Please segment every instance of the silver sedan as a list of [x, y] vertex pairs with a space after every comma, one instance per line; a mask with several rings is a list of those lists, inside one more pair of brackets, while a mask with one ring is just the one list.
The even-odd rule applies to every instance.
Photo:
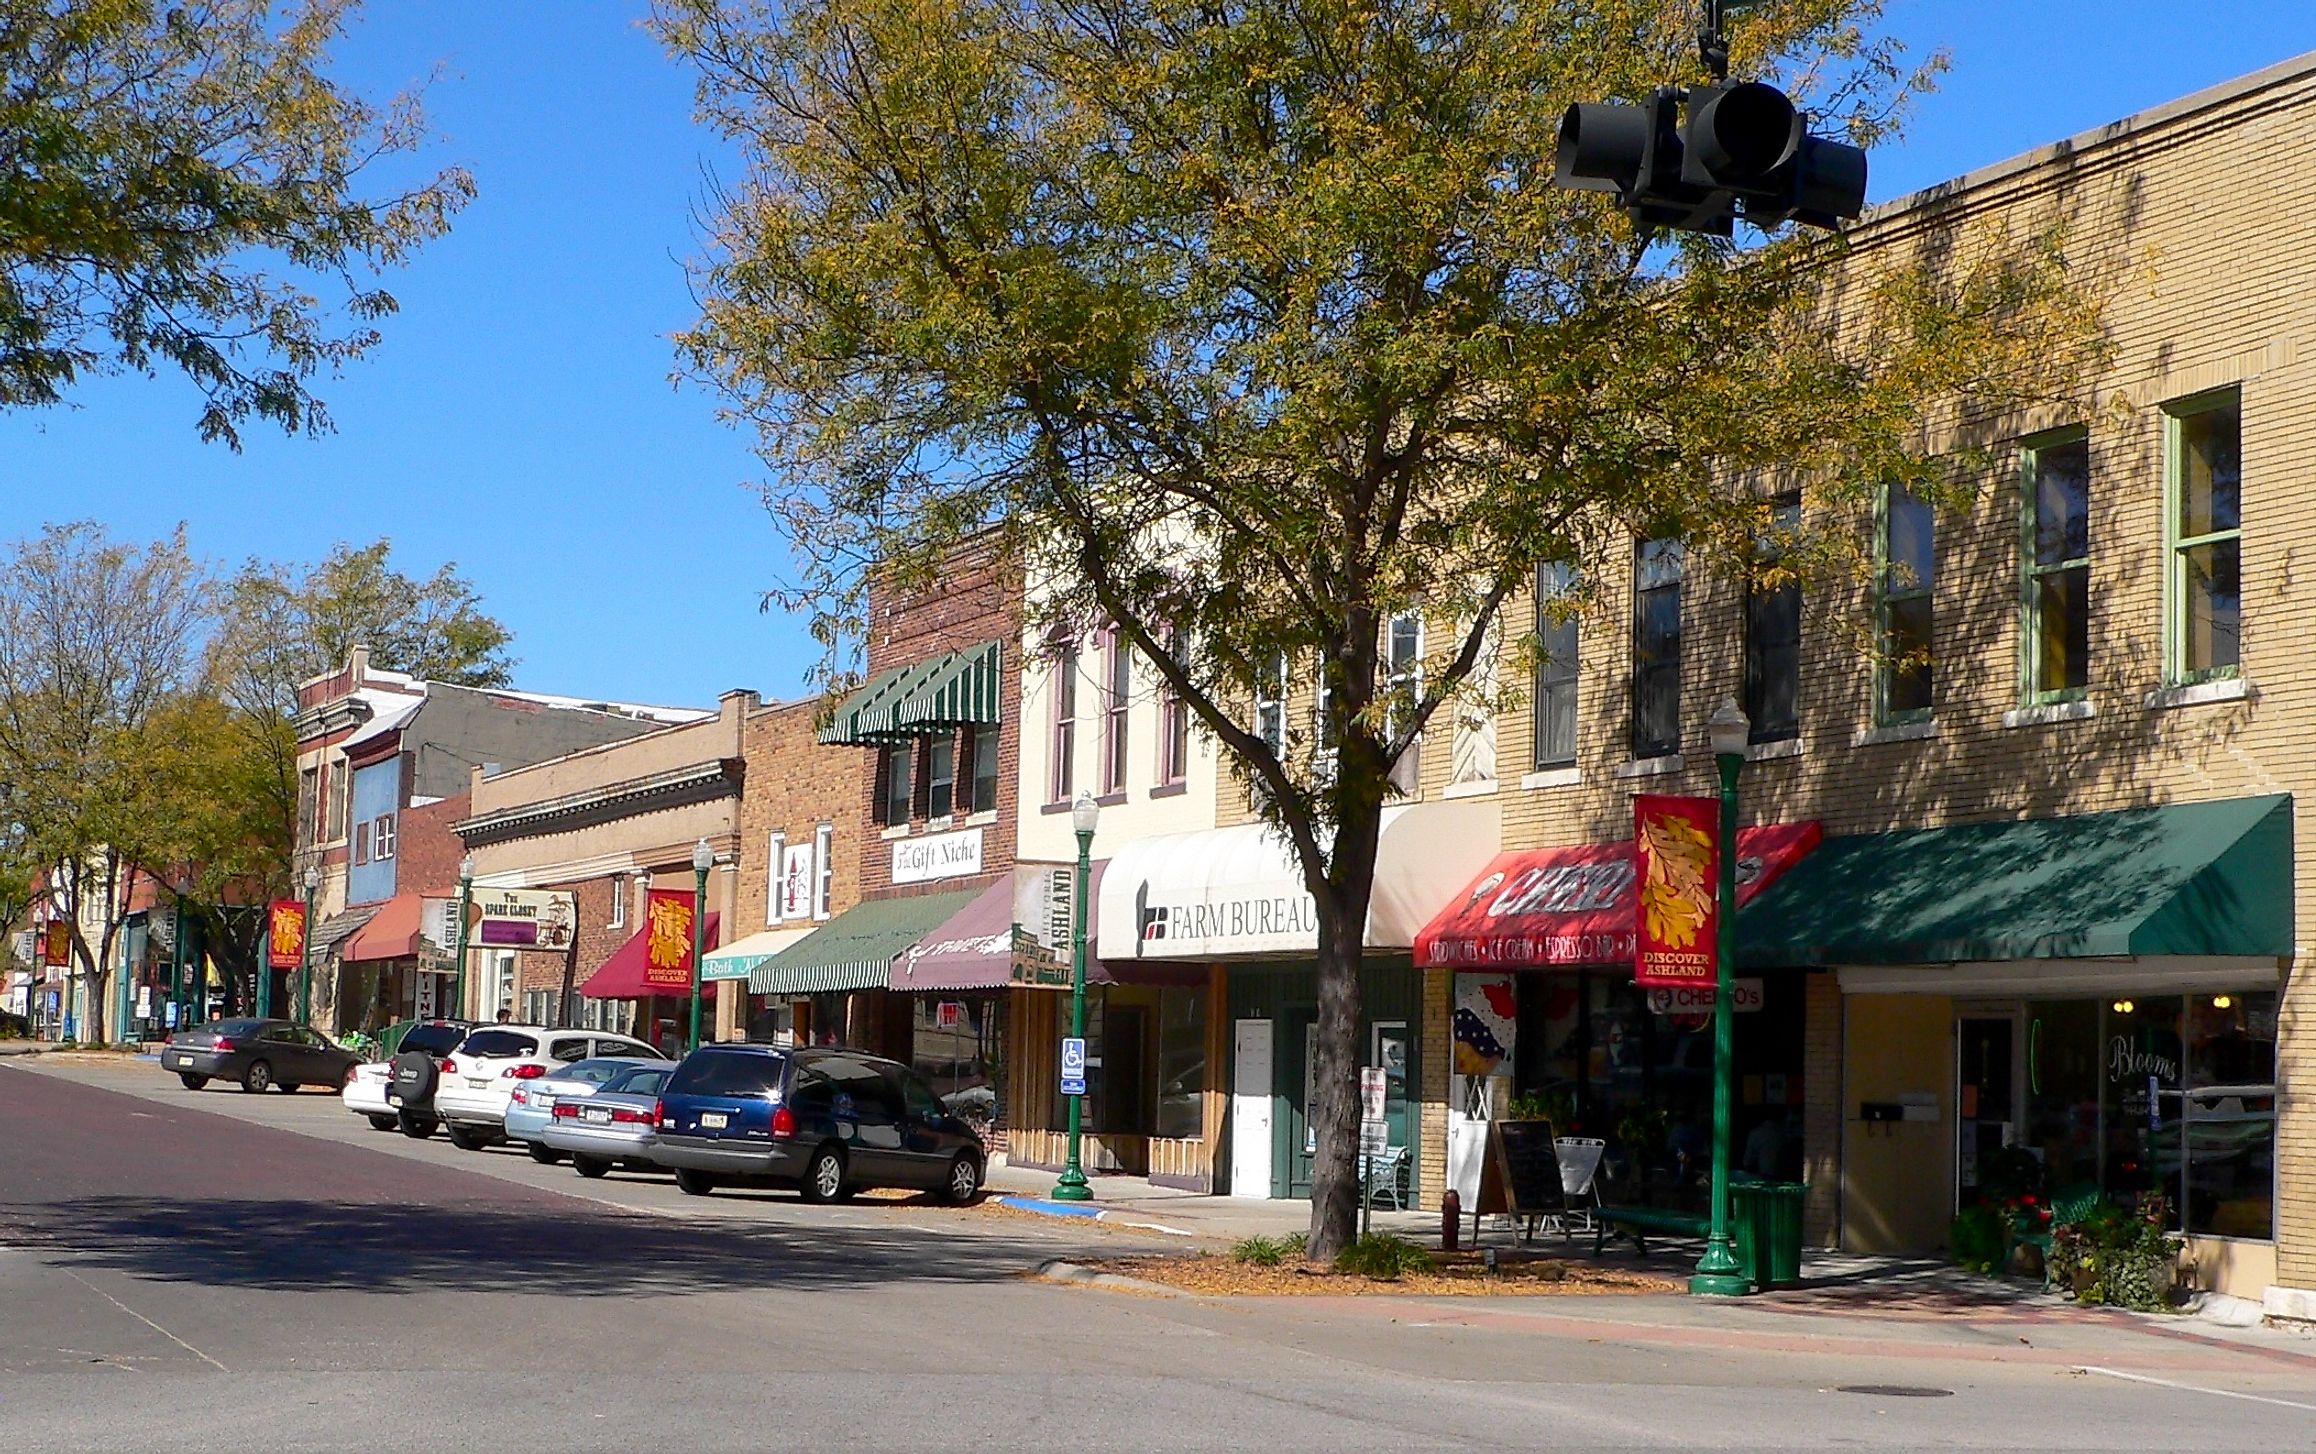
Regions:
[[544, 1146], [557, 1153], [568, 1153], [578, 1174], [591, 1178], [603, 1176], [615, 1165], [654, 1170], [647, 1156], [656, 1138], [656, 1113], [659, 1094], [673, 1070], [671, 1065], [641, 1064], [628, 1069], [585, 1098], [557, 1099], [543, 1134]]

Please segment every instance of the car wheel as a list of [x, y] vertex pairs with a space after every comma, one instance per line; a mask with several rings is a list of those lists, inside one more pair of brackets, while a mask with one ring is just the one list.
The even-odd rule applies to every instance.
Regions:
[[448, 1124], [447, 1131], [452, 1144], [459, 1149], [467, 1151], [478, 1151], [485, 1148], [491, 1140], [488, 1132], [455, 1124]]
[[676, 1183], [680, 1190], [687, 1195], [706, 1196], [712, 1192], [716, 1183], [710, 1174], [689, 1168], [678, 1168], [675, 1173]]
[[807, 1167], [799, 1189], [802, 1199], [808, 1203], [820, 1204], [835, 1201], [845, 1193], [843, 1155], [835, 1147], [823, 1146], [815, 1151]]
[[273, 1088], [279, 1092], [293, 1094], [301, 1090], [302, 1082], [286, 1081], [277, 1081]]
[[611, 1168], [610, 1162], [574, 1153], [572, 1160], [573, 1167], [580, 1176], [590, 1179], [596, 1179], [605, 1176]]
[[400, 1123], [397, 1116], [384, 1114], [371, 1114], [367, 1118], [372, 1128], [381, 1132], [391, 1132], [397, 1130]]
[[262, 1093], [273, 1083], [270, 1065], [264, 1059], [252, 1062], [245, 1070], [241, 1078], [241, 1087], [245, 1093]]
[[532, 1142], [526, 1144], [529, 1155], [535, 1162], [545, 1165], [557, 1164], [562, 1158], [563, 1153], [542, 1143]]
[[972, 1202], [980, 1190], [981, 1169], [978, 1160], [969, 1153], [961, 1153], [952, 1162], [942, 1188], [943, 1199], [952, 1204], [962, 1205]]
[[413, 1139], [427, 1139], [436, 1131], [437, 1123], [434, 1118], [420, 1115], [407, 1111], [401, 1111], [395, 1119], [395, 1123], [404, 1135]]
[[193, 1073], [180, 1073], [179, 1078], [186, 1089], [193, 1091], [199, 1091], [205, 1088], [210, 1078], [209, 1076]]

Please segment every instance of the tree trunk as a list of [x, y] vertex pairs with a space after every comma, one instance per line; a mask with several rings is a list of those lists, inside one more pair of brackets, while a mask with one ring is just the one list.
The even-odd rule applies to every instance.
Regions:
[[1381, 792], [1379, 785], [1370, 802], [1344, 806], [1335, 838], [1327, 893], [1315, 895], [1318, 919], [1316, 974], [1317, 1015], [1310, 1116], [1315, 1147], [1307, 1256], [1313, 1261], [1327, 1261], [1355, 1239], [1359, 1213], [1359, 1072], [1365, 1060], [1362, 1047], [1364, 934], [1378, 843]]

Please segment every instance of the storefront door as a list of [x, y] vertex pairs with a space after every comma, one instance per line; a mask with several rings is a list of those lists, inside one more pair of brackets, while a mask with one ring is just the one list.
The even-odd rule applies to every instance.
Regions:
[[1276, 1115], [1285, 1143], [1274, 1173], [1275, 1194], [1290, 1199], [1306, 1199], [1310, 1196], [1315, 1155], [1315, 1139], [1309, 1116], [1314, 1084], [1316, 1026], [1314, 1009], [1307, 1007], [1286, 1008], [1277, 1022], [1283, 1064], [1276, 1080], [1282, 1102]]
[[1957, 1019], [1957, 1207], [1973, 1206], [1982, 1192], [1982, 1166], [1988, 1165], [1999, 1151], [2019, 1141], [2020, 1127], [2019, 1086], [2016, 1065], [2020, 1042], [2017, 1014], [2011, 1010], [1992, 1013], [1966, 1013]]

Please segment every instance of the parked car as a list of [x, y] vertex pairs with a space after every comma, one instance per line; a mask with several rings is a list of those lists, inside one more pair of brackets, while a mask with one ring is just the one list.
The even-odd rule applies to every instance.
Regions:
[[367, 1118], [375, 1130], [390, 1131], [404, 1127], [405, 1118], [424, 1120], [419, 1135], [430, 1134], [433, 1128], [431, 1110], [432, 1074], [410, 1076], [413, 1088], [423, 1087], [415, 1097], [406, 1093], [397, 1098], [397, 1058], [402, 1054], [412, 1055], [432, 1073], [439, 1057], [447, 1054], [471, 1029], [469, 1022], [452, 1020], [401, 1021], [384, 1029], [378, 1039], [387, 1058], [359, 1064], [340, 1095], [347, 1110]]
[[513, 1092], [520, 1083], [537, 1080], [569, 1064], [602, 1055], [665, 1062], [669, 1057], [642, 1041], [607, 1032], [520, 1025], [492, 1025], [473, 1030], [440, 1065], [431, 1105], [456, 1147], [476, 1151], [505, 1138], [504, 1122]]
[[633, 1064], [587, 1097], [557, 1099], [542, 1138], [549, 1149], [570, 1155], [575, 1170], [583, 1177], [600, 1178], [616, 1165], [633, 1170], [657, 1169], [649, 1154], [656, 1137], [657, 1101], [674, 1068], [664, 1062], [657, 1064]]
[[201, 1090], [213, 1079], [235, 1080], [245, 1092], [262, 1092], [269, 1087], [291, 1093], [307, 1084], [342, 1085], [360, 1062], [360, 1057], [314, 1031], [286, 1020], [244, 1018], [227, 1020], [178, 1033], [161, 1054], [163, 1068], [178, 1075], [188, 1090]]
[[676, 1067], [659, 1101], [651, 1159], [674, 1170], [679, 1187], [689, 1195], [705, 1195], [726, 1181], [794, 1187], [809, 1202], [831, 1202], [872, 1186], [935, 1190], [951, 1201], [968, 1202], [979, 1189], [984, 1168], [982, 1143], [964, 1120], [943, 1106], [928, 1082], [904, 1065], [860, 1052], [833, 1048], [784, 1050], [762, 1045], [720, 1044], [697, 1048]]
[[511, 1092], [503, 1124], [506, 1138], [525, 1145], [533, 1159], [547, 1165], [559, 1161], [564, 1153], [545, 1142], [544, 1135], [556, 1106], [564, 1102], [588, 1098], [627, 1069], [650, 1065], [667, 1066], [665, 1060], [641, 1060], [630, 1057], [592, 1057], [516, 1085]]

